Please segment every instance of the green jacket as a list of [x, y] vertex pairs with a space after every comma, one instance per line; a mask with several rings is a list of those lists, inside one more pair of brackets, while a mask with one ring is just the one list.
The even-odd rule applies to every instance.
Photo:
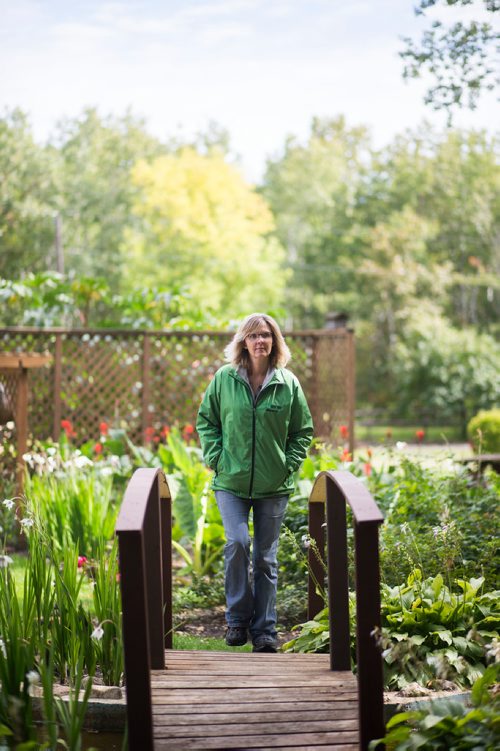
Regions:
[[313, 435], [312, 417], [298, 379], [287, 369], [277, 368], [269, 382], [265, 385], [255, 401], [250, 386], [230, 364], [219, 369], [207, 388], [199, 410], [196, 429], [200, 437], [204, 458], [209, 467], [215, 471], [212, 485], [215, 490], [227, 490], [239, 497], [256, 499], [268, 496], [290, 494], [294, 487], [293, 473], [300, 465], [305, 456]]

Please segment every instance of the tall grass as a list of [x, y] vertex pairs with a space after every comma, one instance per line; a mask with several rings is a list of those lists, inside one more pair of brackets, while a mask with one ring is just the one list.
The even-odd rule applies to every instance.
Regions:
[[89, 558], [96, 556], [99, 548], [99, 541], [103, 538], [107, 540], [112, 538], [119, 506], [113, 502], [113, 477], [88, 469], [82, 471], [73, 467], [65, 474], [58, 473], [26, 476], [25, 493], [30, 511], [42, 522], [46, 533], [55, 549], [61, 551], [75, 544], [79, 552]]

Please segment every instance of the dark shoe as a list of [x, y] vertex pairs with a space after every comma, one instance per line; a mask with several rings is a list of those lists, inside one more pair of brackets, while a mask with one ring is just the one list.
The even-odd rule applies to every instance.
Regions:
[[227, 629], [225, 639], [227, 645], [235, 647], [236, 646], [242, 646], [246, 644], [248, 639], [247, 628], [243, 627], [233, 627], [229, 626]]
[[263, 634], [256, 637], [253, 642], [253, 652], [272, 653], [276, 653], [278, 646], [277, 639], [269, 634]]

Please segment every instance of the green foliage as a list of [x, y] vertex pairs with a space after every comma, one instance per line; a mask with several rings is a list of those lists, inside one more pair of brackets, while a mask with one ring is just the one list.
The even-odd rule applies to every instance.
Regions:
[[88, 557], [95, 557], [101, 539], [112, 539], [118, 508], [113, 498], [113, 477], [102, 473], [78, 452], [63, 454], [50, 450], [31, 453], [27, 463], [37, 467], [38, 473], [26, 475], [25, 493], [29, 501], [29, 506], [33, 513], [41, 522], [55, 549], [61, 551], [75, 544], [79, 553]]
[[216, 561], [220, 559], [224, 538], [224, 533], [213, 492], [210, 488], [211, 474], [203, 463], [201, 451], [198, 447], [187, 445], [182, 439], [180, 432], [177, 428], [172, 428], [167, 438], [167, 444], [158, 446], [158, 456], [166, 472], [173, 497], [173, 510], [175, 521], [173, 545], [185, 561], [190, 572], [196, 577], [201, 577], [213, 571]]
[[160, 282], [171, 287], [184, 286], [195, 299], [203, 299], [205, 307], [217, 315], [240, 315], [243, 309], [262, 308], [280, 304], [286, 273], [281, 264], [284, 250], [271, 234], [274, 227], [273, 218], [264, 198], [245, 182], [238, 170], [216, 149], [202, 155], [192, 148], [187, 147], [151, 161], [139, 160], [131, 170], [131, 183], [137, 190], [137, 198], [133, 207], [135, 221], [125, 230], [124, 247], [126, 262], [125, 268], [128, 287], [135, 286], [137, 277], [147, 284]]
[[220, 320], [209, 314], [203, 306], [203, 301], [195, 299], [181, 286], [137, 288], [125, 294], [112, 294], [109, 282], [100, 277], [75, 276], [74, 271], [64, 275], [54, 272], [26, 273], [21, 280], [0, 278], [0, 300], [2, 304], [2, 325], [61, 326], [69, 327], [82, 326], [117, 327], [121, 328], [174, 329], [220, 327], [226, 324], [226, 320]]
[[384, 743], [386, 748], [401, 751], [426, 751], [450, 749], [477, 751], [493, 751], [500, 744], [500, 701], [494, 685], [498, 682], [500, 671], [500, 662], [487, 668], [483, 675], [476, 679], [472, 690], [471, 705], [454, 700], [430, 702], [425, 708], [396, 714], [388, 721], [384, 738], [370, 742], [369, 751], [374, 751]]
[[479, 334], [471, 328], [459, 330], [451, 326], [443, 319], [433, 316], [432, 321], [424, 315], [415, 315], [413, 321], [408, 325], [395, 350], [396, 362], [393, 371], [399, 387], [394, 403], [395, 414], [406, 414], [410, 411], [426, 414], [433, 412], [448, 420], [461, 425], [464, 435], [468, 419], [480, 408], [496, 403], [500, 398], [500, 386], [498, 375], [500, 368], [500, 348], [494, 338], [485, 334]]
[[481, 573], [485, 578], [488, 586], [494, 586], [498, 576], [499, 561], [496, 540], [499, 533], [498, 501], [500, 488], [500, 478], [493, 473], [488, 474], [484, 484], [471, 482], [469, 473], [462, 466], [454, 464], [451, 457], [437, 465], [427, 466], [423, 463], [397, 453], [389, 455], [388, 465], [370, 475], [369, 487], [385, 517], [380, 534], [382, 580], [389, 584], [396, 584], [408, 575], [417, 565], [427, 577], [442, 572], [445, 577], [469, 578]]
[[[490, 652], [498, 642], [500, 617], [499, 592], [493, 591], [480, 594], [484, 579], [456, 580], [454, 592], [446, 586], [440, 574], [424, 580], [419, 569], [415, 569], [404, 584], [394, 587], [382, 585], [381, 598], [382, 632], [377, 636], [384, 658], [385, 674], [384, 681], [387, 689], [399, 689], [414, 681], [439, 689], [445, 681], [451, 681], [457, 686], [468, 687], [483, 673], [487, 665]], [[301, 625], [299, 634], [283, 646], [286, 652], [328, 652], [330, 641], [328, 611], [326, 607], [313, 619]], [[351, 653], [355, 663], [355, 638], [354, 597], [350, 595]]]
[[491, 410], [482, 410], [470, 420], [467, 426], [467, 433], [475, 451], [481, 453], [496, 453], [500, 452], [500, 409], [495, 409]]
[[92, 678], [87, 677], [85, 687], [82, 689], [84, 674], [84, 662], [83, 658], [80, 654], [75, 665], [75, 676], [74, 683], [67, 702], [59, 697], [55, 698], [56, 711], [63, 730], [68, 748], [75, 751], [81, 751], [82, 747], [82, 731], [88, 703], [92, 688]]
[[93, 603], [95, 619], [98, 625], [94, 633], [94, 648], [95, 658], [101, 669], [104, 684], [114, 686], [119, 685], [123, 674], [124, 664], [122, 629], [121, 597], [119, 583], [118, 540], [115, 536], [109, 550], [102, 541], [98, 551], [96, 564], [90, 569], [93, 583]]
[[[493, 23], [468, 20], [447, 24], [435, 19], [429, 29], [424, 30], [419, 46], [410, 38], [404, 38], [406, 49], [399, 54], [405, 62], [404, 78], [417, 78], [430, 73], [432, 83], [426, 93], [424, 101], [434, 109], [447, 111], [451, 123], [451, 114], [455, 109], [465, 107], [474, 110], [482, 92], [493, 89], [496, 83], [494, 58], [495, 46], [498, 36]], [[445, 6], [473, 5], [479, 10], [494, 12], [499, 10], [497, 0], [486, 0], [476, 3], [471, 0], [446, 0]], [[438, 0], [421, 0], [415, 8], [416, 15], [424, 15], [428, 8], [438, 5]]]
[[462, 687], [470, 685], [484, 671], [488, 658], [488, 649], [499, 636], [500, 612], [498, 591], [480, 593], [485, 579], [455, 580], [457, 590], [453, 591], [446, 586], [441, 575], [423, 580], [419, 569], [415, 569], [404, 586], [392, 587], [382, 586], [382, 633], [381, 642], [386, 668], [385, 683], [390, 688], [401, 688], [413, 681], [440, 688], [443, 681], [450, 681]]
[[330, 637], [328, 615], [328, 610], [326, 607], [316, 615], [313, 619], [301, 624], [299, 634], [283, 645], [282, 650], [285, 652], [310, 653], [320, 653], [329, 652], [330, 644]]
[[45, 151], [36, 144], [26, 115], [16, 108], [0, 119], [0, 277], [16, 278], [24, 268], [42, 272], [45, 268], [46, 260], [54, 241], [54, 224], [57, 163], [49, 152]]
[[23, 619], [23, 607], [18, 598], [14, 582], [8, 567], [2, 567], [0, 571], [0, 681], [2, 689], [0, 693], [0, 723], [10, 730], [15, 742], [31, 740], [35, 738], [32, 717], [32, 701], [29, 689], [31, 673], [35, 666], [35, 644], [30, 640], [32, 619], [27, 624]]

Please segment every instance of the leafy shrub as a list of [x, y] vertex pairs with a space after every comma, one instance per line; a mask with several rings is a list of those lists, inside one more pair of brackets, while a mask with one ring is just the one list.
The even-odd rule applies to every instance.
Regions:
[[470, 420], [467, 426], [467, 433], [475, 452], [496, 453], [500, 452], [500, 409], [482, 410]]
[[[470, 686], [485, 670], [492, 645], [497, 644], [500, 618], [500, 593], [495, 591], [480, 594], [484, 579], [456, 580], [457, 591], [451, 591], [445, 584], [441, 575], [423, 580], [420, 570], [416, 569], [404, 584], [394, 587], [382, 586], [381, 596], [382, 630], [378, 636], [384, 659], [386, 688], [399, 689], [414, 681], [439, 688], [443, 681], [451, 681], [462, 687]], [[299, 635], [284, 645], [284, 650], [290, 652], [328, 652], [330, 639], [327, 607], [312, 620], [302, 624]], [[351, 654], [355, 662], [355, 640], [354, 595], [350, 594]]]
[[386, 670], [385, 683], [390, 688], [402, 688], [413, 681], [439, 688], [443, 681], [452, 681], [462, 687], [471, 685], [483, 672], [487, 662], [489, 645], [497, 638], [500, 621], [500, 607], [499, 592], [480, 593], [485, 579], [456, 580], [457, 591], [453, 591], [446, 586], [441, 575], [423, 580], [420, 570], [416, 569], [409, 577], [405, 585], [396, 587], [382, 586], [382, 635], [381, 640]]
[[450, 458], [430, 467], [405, 457], [389, 456], [389, 466], [371, 474], [368, 480], [369, 488], [384, 515], [384, 523], [381, 529], [381, 577], [387, 584], [396, 585], [416, 567], [420, 568], [425, 576], [434, 576], [440, 572], [450, 582], [452, 578], [470, 578], [479, 574], [484, 575], [487, 587], [494, 586], [498, 578], [499, 556], [496, 542], [499, 532], [498, 502], [500, 487], [500, 477], [494, 473], [488, 473], [483, 484], [471, 482], [469, 473]]
[[398, 713], [387, 722], [385, 738], [373, 741], [369, 745], [370, 751], [374, 751], [384, 744], [386, 748], [401, 751], [440, 751], [446, 749], [457, 749], [475, 751], [492, 751], [500, 746], [500, 693], [494, 691], [494, 684], [499, 680], [500, 670], [500, 662], [487, 668], [483, 675], [475, 681], [471, 694], [471, 706], [456, 700], [440, 701], [432, 701], [423, 709]]

